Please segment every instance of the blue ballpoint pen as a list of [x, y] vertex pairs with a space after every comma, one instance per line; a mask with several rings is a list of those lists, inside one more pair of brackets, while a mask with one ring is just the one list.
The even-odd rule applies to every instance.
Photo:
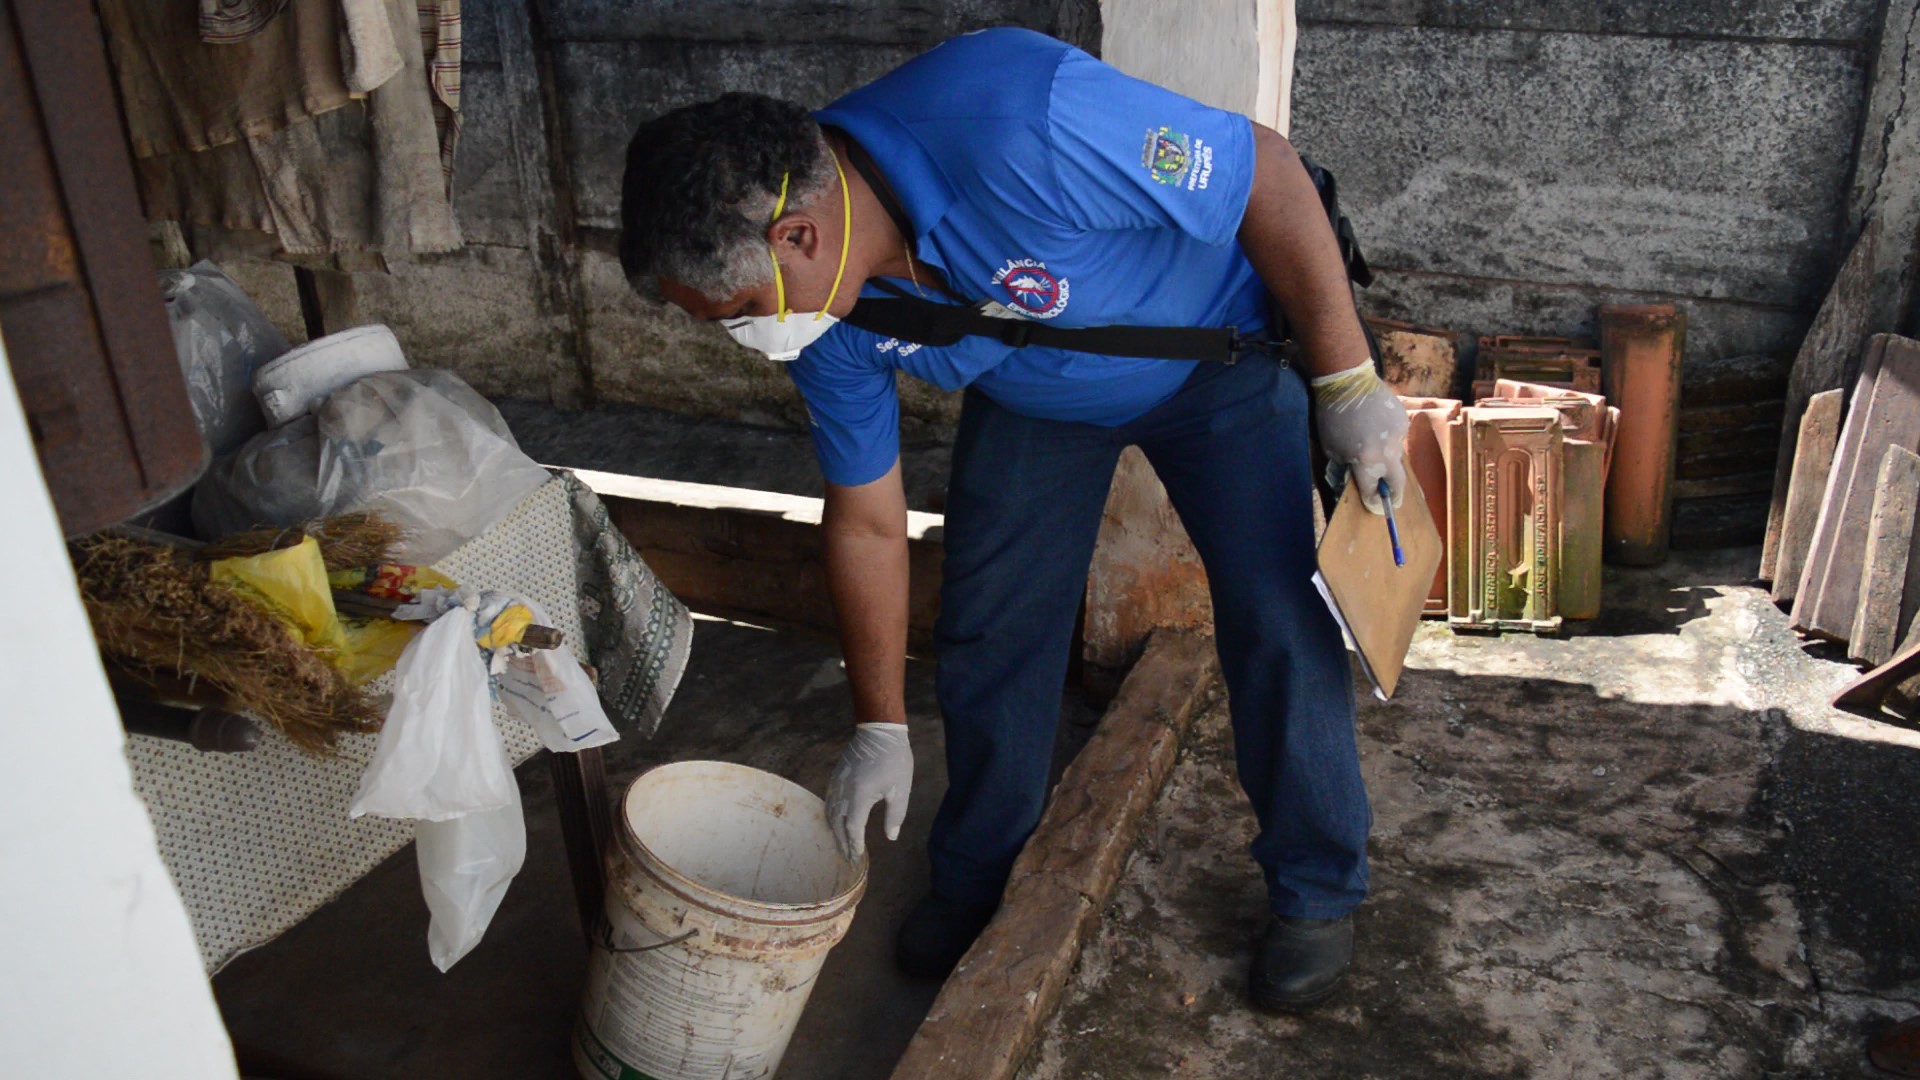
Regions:
[[1394, 560], [1397, 567], [1405, 565], [1404, 555], [1393, 514], [1390, 488], [1385, 478], [1378, 480], [1378, 493], [1381, 499], [1390, 538]]

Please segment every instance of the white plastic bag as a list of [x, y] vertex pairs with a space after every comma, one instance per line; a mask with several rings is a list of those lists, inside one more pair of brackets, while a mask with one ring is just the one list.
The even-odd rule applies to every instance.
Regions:
[[510, 785], [511, 803], [498, 809], [472, 813], [443, 821], [420, 821], [416, 827], [416, 853], [423, 894], [431, 915], [428, 938], [431, 960], [444, 973], [481, 941], [511, 882], [522, 867], [526, 852], [526, 831], [517, 790]]
[[475, 642], [474, 608], [481, 602], [478, 594], [467, 594], [465, 604], [451, 607], [409, 644], [395, 667], [393, 703], [349, 814], [437, 821], [504, 807], [517, 800], [515, 781], [491, 717], [489, 677]]
[[[534, 728], [547, 749], [553, 752], [576, 752], [618, 741], [619, 735], [608, 718], [590, 679], [580, 666], [569, 648], [563, 647], [509, 656], [498, 676], [498, 695], [511, 713]], [[550, 625], [543, 608], [528, 599], [515, 598], [532, 612], [535, 622]]]
[[393, 703], [350, 813], [416, 819], [416, 854], [424, 897], [430, 910], [429, 952], [438, 969], [445, 972], [480, 941], [526, 855], [524, 817], [510, 761], [491, 717], [489, 674], [475, 640], [480, 618], [490, 619], [510, 599], [503, 594], [461, 590], [429, 590], [398, 615], [434, 621], [406, 649], [395, 668]]

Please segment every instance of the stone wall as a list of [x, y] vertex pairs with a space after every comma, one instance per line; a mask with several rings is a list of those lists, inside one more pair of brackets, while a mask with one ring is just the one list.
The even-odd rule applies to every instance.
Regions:
[[1881, 0], [1743, 0], [1714, 4], [1535, 2], [1489, 0], [1301, 0], [1302, 35], [1293, 97], [1295, 142], [1341, 175], [1344, 197], [1382, 279], [1365, 300], [1378, 313], [1484, 333], [1592, 334], [1594, 306], [1604, 302], [1674, 301], [1688, 311], [1690, 358], [1791, 352], [1838, 265], [1852, 231], [1846, 210], [1882, 5]]
[[[1469, 332], [1589, 334], [1598, 303], [1674, 300], [1690, 313], [1689, 359], [1700, 372], [1725, 369], [1705, 361], [1756, 353], [1778, 368], [1797, 343], [1864, 208], [1891, 180], [1901, 141], [1877, 133], [1858, 169], [1860, 134], [1904, 102], [1873, 75], [1888, 3], [1906, 20], [1916, 0], [1733, 0], [1718, 4], [1485, 0], [1299, 0], [1301, 34], [1292, 104], [1294, 141], [1334, 170], [1381, 281], [1362, 298], [1369, 311]], [[467, 0], [466, 133], [457, 168], [457, 207], [467, 250], [395, 266], [390, 274], [321, 275], [326, 325], [391, 322], [416, 362], [454, 367], [495, 397], [635, 403], [754, 422], [796, 426], [803, 415], [784, 374], [704, 327], [633, 297], [615, 261], [618, 190], [626, 140], [640, 118], [731, 89], [752, 88], [821, 104], [953, 33], [999, 23], [1033, 26], [1097, 49], [1102, 19], [1149, 20], [1169, 42], [1205, 10], [1247, 21], [1238, 0], [911, 0], [781, 0]], [[952, 398], [906, 382], [908, 435], [942, 435], [955, 415]], [[239, 268], [284, 324], [300, 321], [285, 268]], [[1167, 56], [1247, 81], [1245, 63], [1168, 51]]]
[[[456, 211], [468, 245], [462, 252], [395, 264], [389, 273], [319, 274], [327, 329], [380, 320], [393, 325], [414, 364], [453, 367], [488, 395], [580, 405], [596, 401], [642, 404], [682, 412], [794, 427], [804, 423], [804, 411], [783, 370], [733, 345], [720, 331], [638, 299], [626, 284], [616, 259], [619, 191], [628, 138], [644, 117], [732, 90], [755, 90], [821, 106], [954, 34], [997, 25], [1026, 25], [1098, 49], [1098, 0], [782, 0], [708, 0], [465, 0], [464, 136], [456, 165]], [[305, 336], [290, 269], [253, 263], [233, 270], [297, 341]], [[957, 418], [957, 397], [904, 381], [908, 437], [941, 436]]]

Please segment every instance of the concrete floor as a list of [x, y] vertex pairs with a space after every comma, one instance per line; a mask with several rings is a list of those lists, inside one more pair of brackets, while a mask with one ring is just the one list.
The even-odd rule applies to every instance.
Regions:
[[1457, 637], [1432, 624], [1423, 629], [1396, 701], [1363, 705], [1359, 731], [1375, 812], [1372, 897], [1357, 916], [1358, 960], [1350, 986], [1309, 1019], [1266, 1018], [1242, 1004], [1248, 939], [1261, 920], [1263, 894], [1244, 850], [1254, 831], [1233, 779], [1231, 737], [1222, 700], [1201, 716], [1058, 1013], [1023, 1073], [1025, 1080], [1167, 1077], [1753, 1078], [1874, 1076], [1860, 1054], [1866, 1036], [1920, 1010], [1920, 833], [1912, 821], [1920, 777], [1920, 732], [1836, 714], [1823, 703], [1856, 669], [1808, 656], [1762, 591], [1746, 586], [1757, 550], [1689, 554], [1656, 571], [1608, 572], [1607, 615], [1558, 639]]
[[[1750, 577], [1757, 552], [1691, 552], [1654, 571], [1608, 572], [1606, 615], [1557, 639], [1457, 637], [1435, 624], [1423, 629], [1396, 702], [1363, 704], [1359, 732], [1375, 810], [1374, 895], [1359, 916], [1360, 955], [1353, 983], [1321, 1013], [1304, 1020], [1261, 1017], [1241, 1004], [1248, 938], [1261, 918], [1262, 894], [1244, 848], [1253, 831], [1234, 777], [1224, 701], [1206, 710], [1147, 826], [1064, 1003], [1025, 1069], [1026, 1080], [1150, 1077], [1844, 1077], [1869, 1074], [1859, 1050], [1867, 1035], [1920, 1009], [1920, 833], [1912, 823], [1920, 776], [1920, 732], [1836, 714], [1823, 703], [1856, 669], [1809, 655]], [[447, 976], [432, 970], [412, 853], [405, 850], [283, 939], [235, 961], [214, 984], [249, 1075], [293, 1080], [570, 1077], [565, 1045], [585, 965], [544, 760], [521, 770], [530, 828], [528, 861], [483, 943]], [[702, 756], [751, 763], [822, 791], [847, 727], [844, 679], [831, 643], [703, 621], [687, 679], [656, 741], [624, 740], [609, 759], [618, 782], [657, 762]], [[920, 847], [943, 785], [930, 663], [913, 663], [907, 684], [920, 770], [903, 841], [877, 850], [870, 889], [848, 938], [831, 956], [781, 1075], [788, 1080], [884, 1078], [937, 990], [893, 974], [890, 934], [926, 882]], [[506, 402], [501, 406], [528, 451], [542, 461], [810, 495], [819, 488], [806, 437], [615, 408], [574, 415]], [[908, 448], [907, 481], [915, 507], [938, 509], [945, 450], [932, 444]], [[1077, 735], [1090, 716], [1078, 706], [1062, 730]]]
[[[445, 975], [432, 968], [425, 949], [427, 920], [412, 849], [404, 849], [282, 938], [238, 958], [214, 979], [215, 993], [247, 1076], [280, 1080], [371, 1080], [458, 1077], [468, 1080], [541, 1080], [572, 1077], [568, 1038], [584, 981], [586, 959], [544, 753], [519, 769], [529, 834], [527, 859], [481, 944]], [[606, 749], [614, 790], [654, 763], [692, 759], [736, 761], [767, 769], [821, 793], [850, 728], [845, 675], [832, 642], [712, 620], [697, 621], [689, 669], [655, 739], [628, 738]], [[909, 666], [907, 694], [917, 769], [910, 813], [898, 843], [875, 838], [868, 890], [848, 935], [829, 956], [781, 1071], [782, 1080], [884, 1080], [938, 991], [938, 984], [906, 979], [891, 964], [892, 932], [926, 888], [925, 837], [946, 783], [930, 662], [914, 661]], [[1057, 773], [1088, 734], [1095, 715], [1071, 697], [1064, 702]]]

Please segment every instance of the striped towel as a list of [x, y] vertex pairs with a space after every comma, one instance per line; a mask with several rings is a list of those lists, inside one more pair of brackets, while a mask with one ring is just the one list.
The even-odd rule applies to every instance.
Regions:
[[462, 33], [460, 0], [418, 0], [419, 20], [430, 85], [433, 93], [433, 116], [439, 140], [442, 164], [450, 199], [452, 192], [454, 160], [461, 128], [460, 107], [462, 52]]

